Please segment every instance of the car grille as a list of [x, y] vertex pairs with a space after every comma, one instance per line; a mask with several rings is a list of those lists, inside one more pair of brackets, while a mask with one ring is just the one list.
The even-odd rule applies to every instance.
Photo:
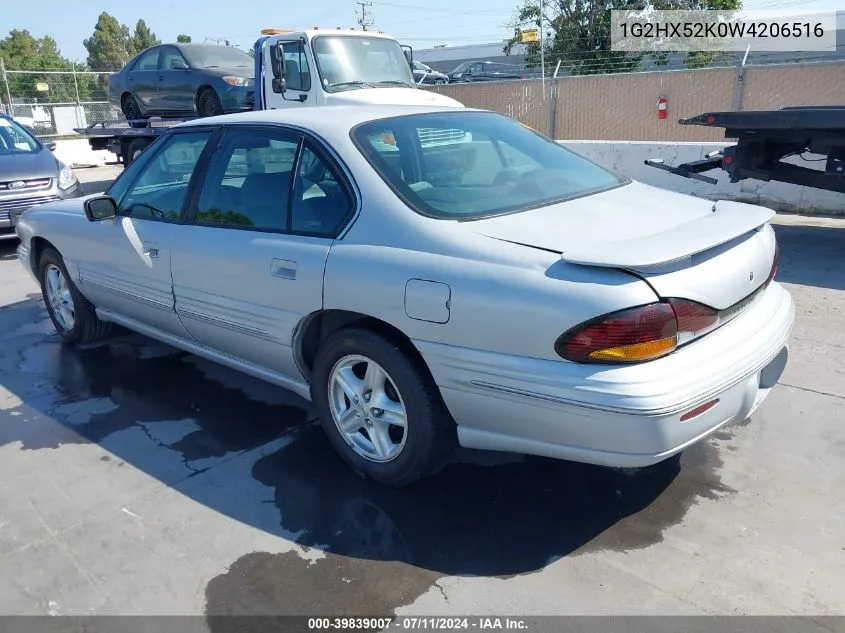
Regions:
[[[6, 191], [23, 192], [47, 189], [52, 185], [52, 178], [41, 178], [39, 179], [17, 180], [0, 182], [0, 192]], [[9, 186], [14, 182], [17, 186], [13, 187]], [[20, 183], [24, 183], [21, 187]]]
[[53, 195], [43, 195], [41, 196], [31, 196], [23, 198], [17, 198], [6, 200], [0, 198], [0, 220], [6, 221], [9, 220], [11, 212], [21, 212], [31, 207], [49, 202], [55, 201], [61, 199], [57, 196]]

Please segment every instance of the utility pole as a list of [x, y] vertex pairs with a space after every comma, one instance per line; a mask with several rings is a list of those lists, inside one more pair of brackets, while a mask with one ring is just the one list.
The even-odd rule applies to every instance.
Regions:
[[542, 90], [543, 96], [545, 99], [545, 74], [544, 51], [544, 42], [543, 38], [544, 24], [544, 4], [543, 0], [540, 0], [540, 24], [539, 22], [540, 30], [540, 50], [541, 64]]
[[371, 13], [367, 12], [372, 6], [372, 2], [368, 0], [358, 0], [356, 3], [361, 7], [359, 16], [358, 17], [358, 23], [364, 31], [368, 30], [368, 27], [373, 25], [374, 21]]

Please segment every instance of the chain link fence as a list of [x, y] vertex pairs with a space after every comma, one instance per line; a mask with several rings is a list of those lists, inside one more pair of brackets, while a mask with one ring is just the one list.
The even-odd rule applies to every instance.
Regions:
[[52, 138], [75, 135], [74, 128], [82, 128], [96, 122], [108, 121], [123, 118], [122, 113], [108, 104], [108, 72], [37, 70], [7, 70], [0, 60], [0, 110], [12, 116], [19, 122], [33, 129], [39, 137]]

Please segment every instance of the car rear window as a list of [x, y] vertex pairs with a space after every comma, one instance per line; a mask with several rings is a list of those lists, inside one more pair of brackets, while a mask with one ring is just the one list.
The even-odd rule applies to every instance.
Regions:
[[506, 214], [549, 205], [618, 186], [627, 181], [607, 171], [510, 118], [496, 113], [459, 111], [408, 115], [364, 123], [352, 129], [352, 140], [372, 166], [405, 203], [418, 213], [435, 218], [467, 220]]

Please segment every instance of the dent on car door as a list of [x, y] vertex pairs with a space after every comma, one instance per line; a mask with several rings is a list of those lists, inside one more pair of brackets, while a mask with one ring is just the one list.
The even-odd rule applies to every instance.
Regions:
[[213, 132], [200, 130], [174, 133], [152, 146], [133, 162], [108, 191], [118, 205], [118, 214], [115, 218], [89, 223], [87, 248], [79, 261], [80, 284], [95, 305], [159, 330], [189, 338], [176, 315], [172, 293], [171, 258], [176, 228], [186, 205], [189, 188], [202, 154]]
[[320, 155], [304, 145], [300, 135], [277, 128], [240, 128], [228, 130], [211, 163], [193, 213], [193, 224], [180, 227], [179, 249], [174, 251], [172, 264], [176, 310], [186, 328], [198, 342], [219, 352], [289, 377], [297, 383], [303, 379], [296, 366], [292, 344], [295, 330], [304, 317], [321, 308], [324, 267], [333, 239], [353, 208], [349, 193]]

